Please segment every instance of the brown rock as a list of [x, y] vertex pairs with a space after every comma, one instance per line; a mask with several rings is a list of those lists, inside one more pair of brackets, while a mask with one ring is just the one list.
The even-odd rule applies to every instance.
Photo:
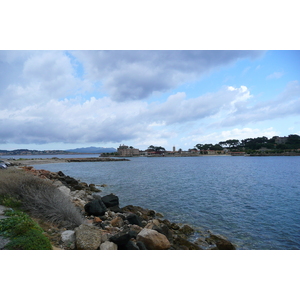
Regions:
[[111, 221], [111, 225], [114, 227], [122, 227], [124, 224], [124, 222], [122, 218], [118, 216], [116, 217]]
[[137, 236], [136, 240], [139, 241], [143, 242], [147, 248], [147, 249], [152, 250], [166, 250], [170, 248], [170, 243], [166, 237], [166, 236], [154, 230], [150, 229], [144, 228]]
[[103, 221], [98, 217], [94, 217], [94, 221], [93, 219], [94, 223], [100, 223]]

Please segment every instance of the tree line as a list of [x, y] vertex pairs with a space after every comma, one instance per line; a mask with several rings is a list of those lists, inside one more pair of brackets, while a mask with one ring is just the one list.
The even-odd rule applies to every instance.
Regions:
[[216, 144], [196, 144], [194, 149], [203, 150], [213, 150], [220, 151], [226, 148], [232, 151], [237, 151], [258, 150], [264, 148], [272, 150], [283, 150], [300, 149], [300, 136], [296, 134], [291, 134], [287, 136], [289, 137], [284, 137], [274, 136], [270, 139], [264, 136], [255, 138], [249, 138], [241, 140], [235, 139], [229, 139], [225, 141], [221, 141]]

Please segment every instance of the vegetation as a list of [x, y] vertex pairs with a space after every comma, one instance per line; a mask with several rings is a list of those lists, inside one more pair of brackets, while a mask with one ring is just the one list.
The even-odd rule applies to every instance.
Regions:
[[[25, 213], [21, 211], [15, 211], [13, 209], [5, 211], [5, 215], [9, 217], [8, 218], [0, 220], [0, 234], [5, 237], [10, 239], [9, 243], [5, 245], [5, 249], [16, 250], [52, 250], [51, 244], [49, 240], [43, 233], [43, 229], [35, 222]], [[0, 202], [1, 204], [6, 205], [8, 199], [4, 197], [1, 197]], [[14, 202], [11, 198], [10, 200], [12, 204], [16, 203], [19, 201]]]
[[34, 217], [45, 220], [53, 224], [71, 229], [77, 227], [84, 222], [84, 218], [79, 211], [67, 197], [49, 181], [37, 177], [22, 170], [12, 169], [8, 169], [0, 173], [0, 195], [5, 200], [1, 200], [7, 203], [12, 202], [13, 205], [19, 205], [20, 208]]
[[151, 152], [149, 151], [154, 152], [157, 154], [162, 154], [166, 151], [165, 148], [164, 148], [160, 146], [156, 146], [150, 145], [146, 151]]
[[258, 151], [262, 149], [270, 153], [281, 153], [285, 151], [290, 151], [299, 152], [300, 146], [300, 136], [295, 134], [291, 134], [287, 137], [281, 137], [275, 136], [269, 139], [266, 137], [248, 138], [240, 141], [237, 139], [230, 139], [225, 141], [221, 141], [217, 144], [213, 145], [214, 144], [197, 144], [195, 147], [203, 153], [208, 150], [224, 150], [226, 148], [232, 152], [244, 151], [247, 153], [253, 153]]

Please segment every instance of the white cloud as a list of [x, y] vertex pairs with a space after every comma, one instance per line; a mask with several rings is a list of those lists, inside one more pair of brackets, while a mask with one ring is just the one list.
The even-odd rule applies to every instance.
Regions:
[[253, 138], [265, 136], [269, 138], [278, 135], [278, 132], [271, 127], [269, 128], [264, 129], [254, 128], [244, 127], [246, 128], [235, 128], [230, 130], [218, 132], [214, 132], [209, 134], [195, 134], [190, 136], [186, 138], [183, 139], [186, 140], [192, 140], [195, 144], [198, 143], [211, 143], [215, 144], [221, 141], [224, 141], [230, 139], [236, 139], [240, 140], [248, 138]]
[[281, 78], [284, 74], [283, 72], [275, 72], [271, 74], [266, 77], [268, 79], [277, 79]]

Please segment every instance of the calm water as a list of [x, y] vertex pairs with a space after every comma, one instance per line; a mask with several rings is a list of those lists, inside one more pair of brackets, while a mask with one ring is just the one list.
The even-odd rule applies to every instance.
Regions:
[[136, 205], [162, 212], [166, 218], [172, 221], [190, 224], [197, 229], [205, 230], [209, 229], [215, 233], [221, 234], [237, 245], [239, 249], [300, 249], [300, 156], [296, 157], [210, 157], [154, 158], [138, 157], [125, 162], [65, 163], [42, 165], [35, 165], [37, 169], [46, 169], [52, 171], [62, 171], [66, 174], [88, 183], [103, 184], [108, 184], [101, 194], [105, 195], [112, 192], [120, 197], [120, 207], [130, 204]]

